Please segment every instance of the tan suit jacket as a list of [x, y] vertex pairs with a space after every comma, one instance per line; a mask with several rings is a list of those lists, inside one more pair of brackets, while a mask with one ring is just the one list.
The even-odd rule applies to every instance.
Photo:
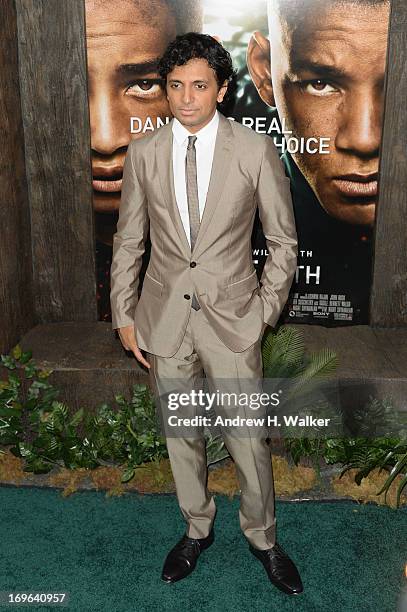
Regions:
[[[192, 254], [182, 223], [175, 197], [172, 164], [172, 122], [144, 138], [131, 141], [125, 159], [119, 219], [113, 241], [113, 257], [111, 269], [111, 292], [112, 328], [117, 328], [134, 324], [139, 347], [158, 356], [170, 357], [177, 351], [183, 338], [191, 309], [191, 297], [194, 292], [207, 319], [222, 342], [234, 352], [242, 352], [259, 339], [264, 323], [274, 326], [287, 299], [297, 263], [297, 238], [289, 184], [273, 140], [220, 115], [208, 194], [196, 242]], [[251, 237], [255, 213], [257, 205], [269, 252], [259, 284], [252, 260]], [[138, 301], [138, 279], [148, 230], [150, 230], [151, 254], [141, 294]]]

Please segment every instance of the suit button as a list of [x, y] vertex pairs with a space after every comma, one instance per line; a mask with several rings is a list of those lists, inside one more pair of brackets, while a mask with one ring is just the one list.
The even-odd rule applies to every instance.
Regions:
[[190, 267], [193, 268], [197, 266], [195, 265], [197, 265], [195, 261], [191, 261], [193, 262], [190, 262]]
[[184, 294], [184, 298], [187, 300], [191, 299], [190, 298], [190, 295], [188, 294]]

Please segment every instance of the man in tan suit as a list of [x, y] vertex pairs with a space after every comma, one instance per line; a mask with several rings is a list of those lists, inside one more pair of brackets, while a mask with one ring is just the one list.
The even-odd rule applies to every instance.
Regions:
[[[190, 33], [177, 37], [169, 46], [159, 64], [159, 72], [165, 84], [173, 121], [145, 138], [130, 143], [125, 163], [117, 232], [114, 236], [111, 275], [112, 327], [118, 330], [122, 342], [150, 372], [152, 383], [158, 397], [164, 423], [168, 416], [164, 395], [165, 381], [176, 382], [178, 392], [193, 392], [204, 373], [212, 389], [243, 385], [243, 381], [259, 381], [262, 376], [261, 339], [266, 324], [274, 326], [286, 301], [296, 267], [297, 241], [289, 184], [271, 138], [259, 135], [219, 114], [217, 107], [224, 99], [233, 71], [230, 55], [216, 40], [206, 35]], [[251, 551], [263, 564], [271, 581], [287, 594], [299, 594], [303, 588], [296, 567], [276, 541], [273, 480], [270, 450], [264, 435], [222, 427], [225, 443], [235, 462], [241, 489], [240, 524]], [[176, 582], [191, 573], [201, 552], [212, 544], [215, 504], [206, 487], [207, 476], [205, 442], [202, 429], [181, 436], [170, 432], [167, 421], [167, 445], [180, 507], [187, 525], [187, 532], [165, 559], [162, 577], [166, 582]], [[251, 234], [257, 205], [270, 252], [259, 284], [252, 261]], [[137, 299], [138, 278], [148, 229], [151, 237], [151, 255], [140, 299]], [[177, 416], [199, 414], [189, 405]], [[147, 351], [146, 359], [140, 349]]]

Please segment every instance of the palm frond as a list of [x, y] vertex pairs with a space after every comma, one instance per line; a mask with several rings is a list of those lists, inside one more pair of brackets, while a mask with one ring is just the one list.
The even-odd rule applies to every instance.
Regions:
[[220, 461], [230, 456], [223, 439], [221, 435], [211, 436], [213, 435], [209, 432], [205, 435], [206, 441], [207, 465], [211, 465]]
[[301, 394], [309, 393], [314, 387], [320, 383], [321, 379], [326, 378], [335, 372], [338, 364], [338, 359], [336, 354], [329, 349], [325, 348], [318, 353], [311, 353], [309, 360], [300, 374], [296, 378], [290, 390], [290, 399]]
[[304, 358], [305, 351], [303, 335], [299, 330], [287, 327], [281, 327], [276, 334], [269, 332], [264, 340], [262, 349], [263, 357], [263, 366], [265, 378], [275, 378], [292, 377], [296, 375], [301, 368]]

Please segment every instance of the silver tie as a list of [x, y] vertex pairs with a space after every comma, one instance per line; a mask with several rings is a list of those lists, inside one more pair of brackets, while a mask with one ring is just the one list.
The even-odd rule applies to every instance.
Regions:
[[[190, 233], [191, 253], [195, 245], [200, 225], [199, 204], [197, 180], [196, 154], [195, 143], [197, 136], [189, 136], [186, 156], [185, 161], [185, 166], [186, 186], [190, 228]], [[192, 308], [199, 310], [200, 306], [195, 294], [192, 297]]]

